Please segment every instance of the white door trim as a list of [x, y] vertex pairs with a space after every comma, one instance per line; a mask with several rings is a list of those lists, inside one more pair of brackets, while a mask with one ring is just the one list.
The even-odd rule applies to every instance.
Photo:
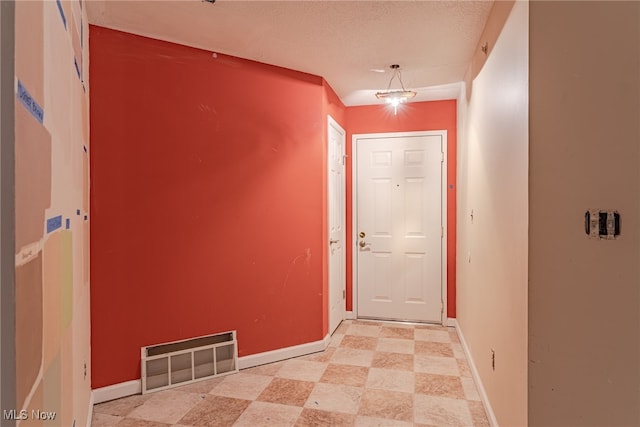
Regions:
[[352, 237], [352, 310], [356, 319], [358, 316], [357, 298], [358, 288], [358, 282], [357, 277], [358, 272], [357, 221], [358, 216], [357, 205], [357, 180], [358, 176], [357, 165], [357, 140], [406, 137], [433, 136], [442, 136], [443, 149], [443, 158], [441, 172], [441, 180], [442, 184], [441, 197], [442, 219], [442, 230], [441, 249], [442, 253], [441, 280], [442, 307], [441, 324], [447, 326], [447, 150], [447, 130], [432, 131], [397, 132], [387, 133], [359, 134], [352, 135], [352, 148], [350, 160], [352, 167]]
[[[330, 199], [329, 176], [331, 172], [331, 166], [329, 156], [329, 138], [330, 128], [333, 127], [341, 133], [343, 138], [343, 149], [345, 152], [345, 161], [346, 159], [346, 131], [331, 115], [327, 115], [327, 183], [326, 187], [327, 207], [327, 259], [328, 300], [327, 307], [328, 334], [332, 333], [331, 303], [335, 295], [332, 294], [333, 287], [331, 285], [331, 244], [329, 243], [331, 239], [331, 228], [329, 225], [330, 217]], [[348, 249], [343, 241], [343, 266], [345, 275], [344, 279], [342, 292], [346, 293], [346, 252]], [[344, 240], [346, 241], [346, 197], [342, 206], [341, 218], [343, 219]], [[346, 195], [346, 163], [342, 176], [343, 181], [342, 185]], [[346, 315], [346, 296], [343, 300], [342, 315], [342, 320], [344, 320]]]

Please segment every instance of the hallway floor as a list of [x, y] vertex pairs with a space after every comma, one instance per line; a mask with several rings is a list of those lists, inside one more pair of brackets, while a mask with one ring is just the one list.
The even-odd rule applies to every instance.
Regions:
[[243, 370], [238, 373], [146, 395], [137, 395], [100, 404], [94, 407], [92, 427], [241, 426], [445, 426], [489, 426], [488, 420], [455, 330], [447, 327], [352, 320], [346, 320], [340, 325], [332, 337], [330, 346], [322, 352]]

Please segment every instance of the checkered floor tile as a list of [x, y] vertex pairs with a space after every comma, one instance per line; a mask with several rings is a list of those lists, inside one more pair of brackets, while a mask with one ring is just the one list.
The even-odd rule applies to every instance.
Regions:
[[138, 395], [95, 405], [92, 427], [135, 427], [292, 426], [489, 426], [488, 420], [455, 330], [446, 327], [357, 320], [343, 322], [332, 336], [330, 346], [323, 352], [247, 369], [234, 374], [142, 396]]

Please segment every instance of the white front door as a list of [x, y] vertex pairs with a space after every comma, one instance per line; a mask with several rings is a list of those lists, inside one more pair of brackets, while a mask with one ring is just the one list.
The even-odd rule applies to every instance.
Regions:
[[414, 321], [441, 322], [443, 306], [442, 292], [443, 282], [443, 203], [444, 149], [446, 145], [446, 134], [442, 132], [424, 132], [420, 133], [395, 134], [391, 137], [362, 135], [355, 138], [357, 168], [356, 198], [357, 220], [355, 229], [357, 246], [357, 316], [362, 317]]
[[333, 332], [344, 318], [345, 314], [346, 265], [345, 238], [345, 144], [346, 138], [345, 131], [332, 118], [328, 116], [328, 196], [329, 262], [328, 270], [329, 278], [329, 333]]

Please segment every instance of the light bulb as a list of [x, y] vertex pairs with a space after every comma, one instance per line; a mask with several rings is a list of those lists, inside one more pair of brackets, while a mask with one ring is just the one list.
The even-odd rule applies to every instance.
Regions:
[[393, 107], [394, 111], [394, 115], [397, 115], [398, 106], [402, 103], [403, 99], [400, 97], [399, 97], [393, 96], [395, 97], [388, 98], [388, 103]]

